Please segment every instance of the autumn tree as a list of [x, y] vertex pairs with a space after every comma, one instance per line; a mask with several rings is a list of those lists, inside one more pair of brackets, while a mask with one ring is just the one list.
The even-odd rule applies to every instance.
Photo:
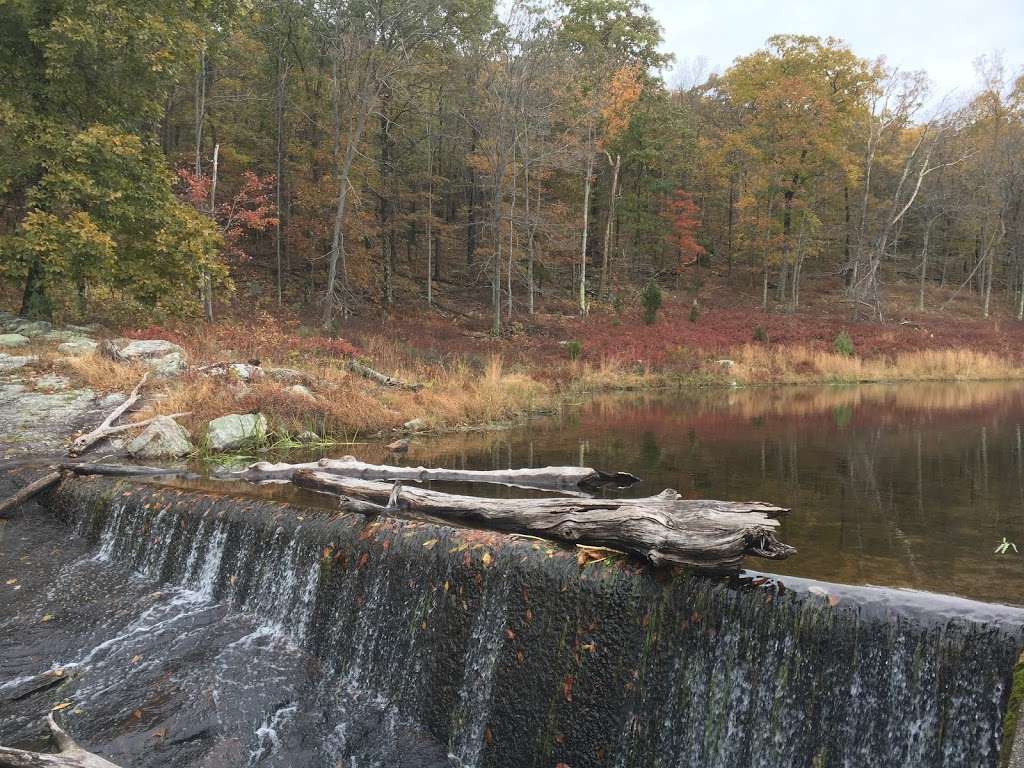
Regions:
[[[865, 98], [874, 82], [873, 68], [838, 40], [803, 36], [783, 35], [770, 38], [765, 49], [738, 59], [722, 78], [721, 86], [730, 101], [739, 108], [739, 122], [734, 136], [728, 138], [734, 160], [755, 170], [747, 176], [748, 183], [757, 180], [757, 189], [748, 193], [765, 199], [772, 212], [766, 219], [769, 227], [773, 216], [781, 219], [781, 253], [767, 252], [765, 258], [778, 266], [779, 300], [785, 299], [794, 257], [794, 210], [801, 198], [831, 196], [840, 193], [855, 177], [856, 158], [850, 138], [854, 123], [866, 104]], [[776, 205], [775, 194], [781, 198]]]
[[676, 189], [668, 208], [666, 214], [670, 221], [672, 229], [670, 239], [671, 244], [678, 254], [679, 266], [683, 268], [695, 264], [700, 257], [706, 253], [706, 249], [697, 241], [697, 234], [700, 228], [700, 212], [690, 193], [682, 189]]

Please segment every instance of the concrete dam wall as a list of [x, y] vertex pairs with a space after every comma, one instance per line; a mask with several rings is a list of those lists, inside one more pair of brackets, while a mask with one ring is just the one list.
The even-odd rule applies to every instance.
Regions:
[[[91, 544], [94, 559], [247, 617], [302, 655], [303, 683], [247, 713], [254, 735], [239, 730], [236, 748], [249, 765], [410, 766], [692, 768], [972, 768], [998, 765], [1014, 666], [1020, 657], [1024, 610], [892, 590], [811, 585], [796, 579], [713, 579], [654, 571], [618, 557], [580, 566], [575, 552], [534, 540], [396, 518], [374, 520], [266, 502], [96, 479], [68, 481], [45, 499], [45, 507]], [[150, 744], [138, 765], [215, 765], [210, 734], [181, 746]], [[84, 709], [78, 721], [81, 741], [117, 744], [112, 725]], [[235, 687], [259, 686], [240, 665]], [[194, 619], [175, 632], [193, 632]]]

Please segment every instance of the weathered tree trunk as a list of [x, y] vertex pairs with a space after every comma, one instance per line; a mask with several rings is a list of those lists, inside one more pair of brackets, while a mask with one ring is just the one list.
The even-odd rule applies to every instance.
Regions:
[[433, 171], [434, 152], [433, 147], [433, 136], [427, 135], [427, 154], [428, 158], [427, 171], [428, 180], [427, 193], [426, 232], [427, 259], [426, 280], [426, 297], [428, 306], [432, 306], [433, 300], [432, 289], [434, 265], [433, 260]]
[[347, 478], [317, 470], [298, 470], [291, 479], [297, 486], [342, 497], [342, 509], [353, 499], [361, 503], [356, 511], [364, 512], [367, 503], [388, 504], [374, 511], [390, 512], [396, 509], [574, 544], [608, 547], [640, 556], [656, 566], [681, 565], [705, 572], [737, 573], [746, 554], [782, 560], [796, 551], [776, 538], [777, 516], [788, 510], [757, 502], [739, 503], [682, 499], [678, 493], [669, 489], [656, 496], [639, 499], [606, 499], [556, 498], [534, 499], [490, 499], [440, 493], [420, 488], [404, 488], [398, 493], [392, 484]]
[[379, 124], [378, 140], [379, 148], [378, 168], [380, 189], [378, 196], [378, 223], [381, 253], [382, 281], [382, 296], [384, 305], [389, 311], [394, 302], [394, 289], [393, 284], [395, 239], [394, 224], [394, 203], [392, 177], [393, 163], [392, 158], [393, 142], [391, 134], [392, 122], [390, 116], [392, 92], [390, 86], [385, 83], [380, 88], [377, 111]]
[[51, 713], [47, 718], [53, 739], [61, 751], [56, 754], [39, 753], [3, 747], [0, 747], [0, 768], [119, 768], [117, 765], [81, 748], [67, 733], [56, 724]]
[[917, 307], [919, 311], [923, 311], [925, 307], [925, 288], [928, 271], [928, 253], [930, 234], [937, 217], [932, 217], [927, 223], [925, 229], [922, 246], [921, 257], [921, 264], [919, 278], [918, 303]]
[[222, 476], [252, 481], [289, 480], [297, 470], [315, 470], [339, 476], [372, 480], [384, 480], [443, 481], [499, 484], [538, 489], [591, 491], [605, 485], [625, 487], [635, 484], [640, 479], [629, 473], [608, 473], [586, 467], [553, 467], [476, 471], [439, 468], [407, 467], [367, 464], [348, 455], [340, 459], [322, 459], [318, 462], [295, 464], [262, 462], [254, 463], [241, 472], [226, 472]]
[[[338, 302], [337, 293], [340, 285], [341, 293], [347, 292], [348, 286], [347, 268], [344, 237], [344, 223], [352, 168], [359, 144], [366, 127], [368, 116], [374, 106], [379, 87], [375, 80], [369, 63], [364, 74], [365, 79], [355, 106], [357, 116], [347, 136], [345, 154], [339, 168], [335, 157], [335, 166], [338, 189], [333, 226], [332, 243], [328, 264], [328, 275], [325, 289], [322, 328], [330, 331], [334, 321], [334, 311], [337, 306], [344, 310], [344, 302]], [[338, 83], [338, 63], [336, 58], [333, 64], [333, 78], [335, 82], [335, 151], [338, 152], [340, 141], [340, 94]]]

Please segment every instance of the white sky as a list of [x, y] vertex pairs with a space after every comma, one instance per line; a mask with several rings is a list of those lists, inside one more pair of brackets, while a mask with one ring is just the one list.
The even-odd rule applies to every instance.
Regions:
[[[978, 55], [1002, 52], [1008, 76], [1018, 72], [1024, 63], [1024, 0], [805, 0], [646, 0], [664, 29], [665, 50], [676, 55], [676, 68], [684, 68], [698, 57], [706, 57], [711, 71], [723, 71], [735, 58], [762, 47], [767, 37], [784, 32], [838, 37], [846, 41], [858, 55], [871, 59], [884, 53], [890, 63], [906, 70], [926, 69], [933, 82], [933, 99], [969, 90], [977, 83], [973, 62]], [[672, 85], [674, 72], [665, 78]]]

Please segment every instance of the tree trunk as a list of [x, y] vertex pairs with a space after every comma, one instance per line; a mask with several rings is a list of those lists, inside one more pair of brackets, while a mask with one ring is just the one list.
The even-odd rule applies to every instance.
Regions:
[[[216, 192], [218, 180], [219, 144], [214, 146], [209, 204], [209, 216], [216, 223]], [[207, 321], [211, 323], [214, 321], [212, 290], [212, 279], [209, 273], [204, 271], [202, 275], [203, 286], [204, 310]]]
[[53, 740], [61, 751], [57, 754], [38, 753], [4, 747], [0, 747], [0, 768], [119, 768], [117, 765], [79, 747], [71, 737], [57, 725], [51, 712], [47, 718]]
[[276, 203], [275, 246], [277, 281], [277, 302], [279, 309], [283, 304], [283, 272], [282, 263], [283, 259], [282, 228], [282, 193], [284, 126], [284, 104], [285, 82], [287, 67], [283, 62], [283, 58], [279, 53], [278, 58], [278, 72], [276, 98], [276, 177], [275, 181]]
[[258, 482], [291, 479], [295, 472], [301, 470], [314, 470], [343, 477], [383, 481], [406, 480], [429, 482], [438, 481], [496, 484], [527, 488], [566, 491], [595, 491], [604, 486], [629, 487], [640, 480], [634, 475], [622, 472], [608, 473], [582, 466], [529, 468], [502, 470], [458, 470], [441, 468], [403, 467], [367, 464], [348, 455], [340, 459], [322, 459], [317, 462], [298, 464], [256, 462], [242, 471], [223, 472], [222, 477]]
[[918, 303], [918, 310], [922, 312], [925, 308], [925, 288], [927, 276], [928, 258], [928, 252], [930, 233], [936, 219], [932, 218], [926, 225], [923, 239], [921, 255], [921, 264], [919, 280]]
[[[472, 265], [475, 259], [478, 236], [477, 205], [478, 199], [478, 176], [472, 165], [467, 164], [466, 203], [466, 266]], [[471, 144], [468, 155], [472, 156], [477, 150], [479, 136], [477, 128], [473, 126], [471, 130]]]
[[389, 311], [393, 304], [394, 240], [392, 178], [392, 155], [391, 122], [389, 114], [391, 92], [387, 84], [381, 89], [379, 115], [379, 144], [380, 150], [378, 167], [380, 188], [378, 199], [378, 222], [381, 251], [382, 279], [382, 296], [384, 304]]
[[609, 260], [610, 248], [614, 227], [616, 204], [617, 188], [622, 156], [617, 154], [612, 165], [612, 176], [608, 215], [605, 231], [602, 255], [602, 265], [599, 288], [599, 296], [606, 296], [609, 279]]
[[433, 298], [432, 294], [433, 272], [433, 228], [432, 224], [433, 212], [433, 137], [428, 134], [427, 141], [428, 167], [427, 172], [428, 176], [427, 197], [426, 226], [427, 262], [426, 277], [426, 297], [428, 306], [432, 306]]
[[586, 294], [587, 248], [588, 240], [589, 216], [594, 154], [591, 144], [592, 128], [588, 127], [587, 156], [584, 189], [581, 255], [580, 266], [578, 304], [580, 314], [584, 316], [588, 313]]
[[514, 256], [514, 227], [515, 209], [517, 198], [517, 182], [515, 145], [513, 145], [511, 166], [512, 174], [511, 196], [509, 216], [509, 245], [506, 278], [506, 321], [510, 322], [512, 317], [513, 303], [513, 278]]
[[30, 265], [23, 293], [20, 311], [20, 315], [28, 319], [50, 321], [53, 317], [53, 305], [46, 291], [44, 269], [40, 258], [36, 255]]
[[531, 217], [530, 200], [530, 177], [529, 172], [531, 160], [529, 149], [529, 127], [524, 128], [524, 185], [525, 189], [524, 200], [525, 220], [527, 231], [527, 311], [529, 315], [534, 315], [534, 257], [535, 225]]
[[38, 494], [58, 483], [62, 476], [60, 472], [51, 472], [32, 482], [19, 491], [12, 497], [0, 503], [0, 519], [5, 518], [9, 512], [17, 508]]
[[564, 543], [610, 547], [642, 557], [655, 566], [679, 565], [710, 573], [738, 573], [747, 554], [782, 560], [796, 551], [776, 538], [777, 517], [788, 510], [757, 502], [739, 503], [682, 499], [677, 492], [668, 489], [657, 496], [639, 499], [586, 499], [582, 498], [490, 499], [441, 493], [424, 489], [348, 478], [313, 470], [298, 470], [291, 481], [299, 487], [340, 496], [343, 510], [347, 499], [359, 500], [362, 513], [366, 503], [389, 504], [372, 511], [387, 514], [406, 511], [442, 519], [477, 524], [503, 531], [533, 535]]
[[[338, 194], [335, 213], [327, 282], [325, 290], [322, 326], [324, 330], [330, 330], [334, 319], [334, 312], [337, 302], [336, 292], [339, 284], [343, 291], [347, 290], [347, 268], [345, 256], [343, 227], [350, 181], [351, 172], [358, 146], [363, 134], [376, 90], [377, 84], [371, 81], [371, 74], [368, 70], [365, 74], [366, 80], [356, 107], [358, 113], [355, 124], [347, 137], [345, 154], [338, 176]], [[336, 148], [340, 137], [340, 126], [336, 121]], [[338, 79], [337, 62], [334, 64], [334, 79]], [[340, 102], [340, 94], [336, 94], [335, 98]], [[336, 104], [336, 110], [340, 111], [340, 104]]]

